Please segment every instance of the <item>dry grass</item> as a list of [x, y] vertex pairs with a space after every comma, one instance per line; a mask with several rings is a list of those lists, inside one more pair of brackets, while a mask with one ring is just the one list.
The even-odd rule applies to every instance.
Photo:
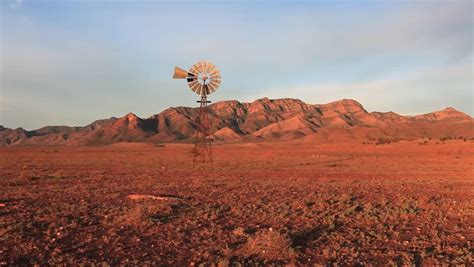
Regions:
[[239, 250], [236, 254], [243, 257], [248, 257], [257, 256], [258, 259], [272, 261], [290, 261], [295, 260], [296, 256], [295, 252], [291, 246], [292, 242], [287, 235], [281, 234], [275, 231], [271, 229], [263, 229], [252, 235], [247, 237], [247, 241]]
[[[191, 172], [187, 164], [190, 160], [188, 153], [189, 146], [173, 145], [147, 148], [119, 147], [41, 148], [18, 148], [0, 149], [0, 249], [0, 263], [6, 265], [91, 265], [105, 262], [112, 265], [160, 265], [219, 264], [223, 266], [240, 263], [250, 265], [279, 264], [400, 265], [470, 264], [473, 256], [474, 202], [474, 147], [471, 142], [451, 140], [444, 145], [399, 142], [383, 145], [338, 144], [323, 146], [288, 144], [252, 144], [216, 146], [214, 170], [206, 172]], [[128, 195], [150, 195], [158, 198], [130, 199]]]

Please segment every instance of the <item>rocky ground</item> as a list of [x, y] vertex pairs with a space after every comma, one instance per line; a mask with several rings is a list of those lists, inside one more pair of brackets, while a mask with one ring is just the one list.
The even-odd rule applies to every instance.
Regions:
[[188, 145], [159, 145], [127, 143], [96, 147], [80, 147], [0, 148], [0, 265], [65, 264], [73, 265], [106, 262], [112, 264], [161, 264], [166, 265], [247, 263], [302, 264], [325, 264], [329, 263], [382, 265], [395, 264], [468, 264], [473, 261], [474, 223], [474, 142], [458, 140], [422, 140], [387, 144], [343, 144], [321, 145], [294, 143], [271, 143], [222, 145], [214, 147], [215, 162], [212, 170], [193, 172], [190, 168], [192, 147]]

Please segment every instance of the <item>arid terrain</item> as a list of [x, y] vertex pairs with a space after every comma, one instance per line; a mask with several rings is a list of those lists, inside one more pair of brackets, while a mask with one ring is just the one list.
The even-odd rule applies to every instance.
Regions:
[[[225, 143], [250, 143], [300, 140], [306, 142], [369, 142], [376, 141], [383, 143], [405, 140], [416, 140], [422, 138], [474, 138], [474, 118], [449, 106], [442, 110], [414, 116], [406, 116], [391, 112], [369, 112], [358, 102], [349, 98], [324, 104], [308, 104], [298, 99], [274, 99], [262, 98], [249, 103], [232, 100], [213, 103], [207, 108], [211, 125], [209, 131], [216, 142]], [[141, 118], [132, 113], [119, 118], [99, 119], [85, 126], [46, 126], [39, 129], [28, 131], [22, 128], [11, 129], [0, 126], [0, 146], [64, 146], [101, 145], [125, 142], [169, 143], [174, 142], [188, 143], [193, 142], [197, 127], [196, 118], [200, 109], [189, 107], [172, 107], [147, 118]]]
[[473, 262], [474, 226], [474, 142], [468, 139], [444, 140], [438, 138], [377, 144], [373, 142], [319, 143], [302, 138], [289, 142], [274, 142], [223, 144], [214, 146], [214, 167], [206, 171], [191, 171], [192, 145], [183, 144], [119, 143], [102, 146], [56, 147], [5, 147], [0, 149], [0, 265], [74, 265], [87, 263], [184, 265], [244, 263], [249, 264], [367, 264], [371, 265], [408, 264], [453, 264], [468, 265]]

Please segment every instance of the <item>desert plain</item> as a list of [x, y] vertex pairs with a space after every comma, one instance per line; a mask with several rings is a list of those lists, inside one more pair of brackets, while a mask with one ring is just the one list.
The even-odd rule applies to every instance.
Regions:
[[469, 140], [421, 139], [384, 144], [350, 142], [346, 143], [270, 142], [239, 144], [217, 144], [213, 146], [214, 162], [203, 169], [192, 170], [192, 144], [159, 144], [126, 142], [100, 146], [58, 147], [0, 147], [0, 265], [69, 265], [106, 263], [113, 265], [217, 265], [221, 266], [245, 264], [302, 265], [397, 265], [412, 264], [426, 266], [443, 264], [468, 265], [473, 262], [474, 222], [474, 142]]

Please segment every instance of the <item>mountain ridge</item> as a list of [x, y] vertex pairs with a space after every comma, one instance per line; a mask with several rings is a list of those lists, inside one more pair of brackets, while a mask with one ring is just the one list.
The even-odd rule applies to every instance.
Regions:
[[[350, 140], [404, 139], [409, 140], [428, 137], [435, 138], [458, 136], [474, 138], [474, 118], [451, 107], [429, 113], [412, 116], [405, 116], [392, 112], [368, 112], [358, 101], [351, 99], [343, 99], [324, 104], [308, 104], [298, 99], [287, 98], [271, 99], [265, 97], [251, 102], [241, 102], [234, 100], [221, 101], [209, 105], [210, 131], [215, 142], [254, 142], [267, 141], [316, 140], [320, 142]], [[109, 144], [121, 142], [192, 142], [197, 125], [194, 119], [197, 115], [198, 108], [180, 106], [168, 108], [159, 113], [143, 119], [131, 112], [122, 117], [97, 120], [87, 125], [78, 127], [62, 126], [46, 126], [36, 130], [28, 131], [21, 128], [11, 129], [0, 126], [0, 146], [68, 146]]]

